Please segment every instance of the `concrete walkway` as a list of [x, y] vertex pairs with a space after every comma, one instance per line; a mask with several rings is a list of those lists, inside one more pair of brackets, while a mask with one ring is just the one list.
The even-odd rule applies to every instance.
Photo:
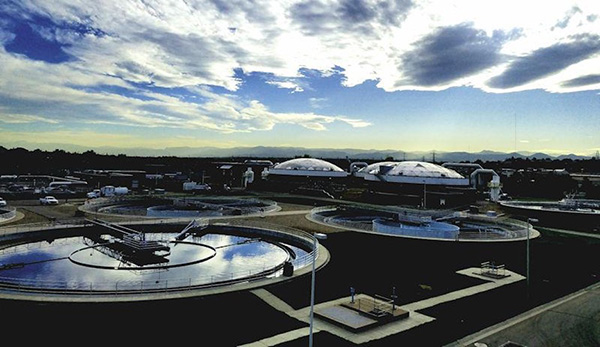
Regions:
[[[313, 323], [314, 332], [323, 330], [356, 344], [360, 344], [387, 337], [435, 320], [436, 319], [417, 312], [419, 310], [459, 299], [523, 280], [524, 277], [516, 273], [506, 270], [506, 277], [495, 279], [480, 275], [480, 268], [468, 268], [456, 272], [459, 274], [489, 281], [482, 284], [466, 288], [435, 297], [399, 306], [403, 310], [409, 311], [409, 317], [357, 333], [352, 332], [342, 327], [315, 317]], [[295, 319], [310, 324], [310, 306], [295, 310], [289, 305], [265, 289], [258, 289], [251, 292], [273, 307]], [[293, 331], [251, 343], [246, 346], [272, 346], [310, 334], [308, 330], [297, 329]], [[350, 301], [349, 296], [334, 300], [318, 304], [314, 308], [315, 312]], [[355, 297], [360, 298], [365, 295], [360, 294]]]
[[260, 298], [274, 308], [282, 312], [289, 314], [293, 312], [294, 308], [282, 300], [265, 289], [256, 289], [251, 292]]
[[539, 229], [543, 230], [547, 230], [553, 232], [571, 235], [583, 237], [586, 237], [600, 239], [600, 234], [589, 233], [576, 231], [561, 229], [552, 228], [546, 227], [540, 227]]
[[435, 297], [423, 300], [402, 306], [402, 308], [411, 311], [421, 310], [427, 308], [443, 303], [459, 299], [468, 296], [490, 290], [525, 279], [525, 277], [512, 271], [506, 271], [507, 277], [496, 279], [484, 276], [480, 274], [480, 268], [470, 268], [457, 271], [458, 274], [490, 281], [482, 284], [466, 288]]

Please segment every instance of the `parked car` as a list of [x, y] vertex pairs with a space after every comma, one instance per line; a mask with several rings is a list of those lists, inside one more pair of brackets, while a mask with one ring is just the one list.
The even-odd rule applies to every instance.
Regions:
[[53, 196], [46, 196], [39, 199], [41, 205], [56, 205], [59, 203], [57, 199]]
[[6, 206], [7, 204], [6, 200], [4, 200], [4, 199], [0, 197], [0, 207]]
[[186, 191], [190, 191], [193, 193], [210, 191], [211, 189], [210, 185], [206, 184], [198, 184], [197, 182], [191, 181], [189, 182], [184, 182], [183, 185], [183, 190]]
[[87, 198], [97, 198], [101, 197], [101, 193], [100, 189], [95, 189], [92, 191], [87, 193]]

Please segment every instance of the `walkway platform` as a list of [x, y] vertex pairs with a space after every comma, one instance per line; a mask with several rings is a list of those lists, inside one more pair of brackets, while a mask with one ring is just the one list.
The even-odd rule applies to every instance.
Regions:
[[[496, 279], [483, 275], [480, 267], [472, 267], [456, 271], [457, 274], [477, 278], [485, 281], [485, 283], [465, 288], [420, 301], [404, 304], [397, 308], [399, 316], [404, 311], [407, 315], [404, 319], [398, 318], [381, 325], [375, 318], [363, 315], [347, 306], [352, 301], [349, 296], [322, 303], [316, 304], [314, 308], [315, 317], [314, 324], [314, 332], [323, 330], [356, 344], [361, 344], [403, 332], [421, 325], [434, 321], [435, 317], [430, 317], [417, 311], [491, 290], [523, 280], [523, 276], [514, 272], [506, 270], [505, 276]], [[310, 306], [296, 310], [269, 293], [266, 289], [260, 289], [252, 292], [272, 306], [294, 318], [309, 324], [309, 318]], [[359, 299], [372, 300], [371, 295], [359, 294], [355, 296], [355, 303]], [[297, 338], [298, 331], [294, 331], [294, 338]], [[258, 344], [249, 344], [253, 346], [258, 346]]]
[[337, 306], [326, 307], [314, 312], [316, 315], [323, 319], [348, 329], [354, 332], [359, 332], [378, 324], [378, 321], [365, 316], [354, 310], [347, 308], [342, 305], [335, 305]]
[[361, 294], [353, 301], [343, 302], [337, 305], [321, 308], [315, 311], [315, 314], [324, 319], [341, 326], [353, 332], [359, 332], [377, 326], [401, 319], [408, 318], [409, 312], [389, 303], [365, 294]]

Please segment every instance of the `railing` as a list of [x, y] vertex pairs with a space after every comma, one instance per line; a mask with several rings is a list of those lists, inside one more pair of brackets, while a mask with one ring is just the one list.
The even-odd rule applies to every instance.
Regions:
[[[54, 281], [20, 278], [0, 277], [0, 287], [22, 291], [29, 291], [48, 292], [66, 294], [70, 293], [95, 294], [120, 293], [124, 292], [139, 293], [195, 290], [203, 288], [213, 287], [240, 282], [246, 282], [271, 276], [276, 277], [283, 273], [283, 264], [263, 264], [242, 271], [222, 273], [190, 278], [174, 279], [156, 279], [156, 275], [152, 280], [88, 281]], [[214, 223], [214, 225], [233, 228], [247, 228], [266, 235], [272, 235], [284, 240], [292, 241], [296, 244], [301, 244], [303, 249], [309, 250], [306, 254], [291, 260], [295, 270], [312, 264], [313, 256], [318, 257], [318, 241], [317, 248], [313, 249], [315, 239], [313, 235], [304, 231], [288, 227], [256, 221], [243, 221], [231, 220], [226, 223]], [[30, 225], [16, 226], [18, 232], [23, 232], [26, 228], [32, 230], [66, 228], [63, 224], [48, 225], [43, 223], [35, 226]], [[29, 243], [18, 247], [51, 247], [43, 243]], [[16, 249], [12, 247], [0, 250], [0, 254]], [[80, 220], [78, 224], [71, 227], [82, 226], [86, 222]], [[163, 270], [131, 270], [135, 271], [165, 271]], [[59, 238], [52, 243], [60, 242]], [[157, 239], [161, 238], [160, 234]]]
[[295, 269], [303, 267], [312, 264], [313, 252], [317, 252], [315, 259], [318, 258], [318, 239], [317, 242], [317, 248], [313, 249], [315, 238], [312, 234], [298, 229], [277, 224], [268, 223], [261, 220], [235, 220], [231, 219], [227, 220], [226, 224], [235, 227], [245, 227], [258, 229], [264, 232], [270, 233], [271, 235], [301, 243], [303, 247], [300, 248], [311, 250], [303, 256], [292, 260]]
[[84, 220], [78, 219], [76, 220], [67, 220], [59, 222], [51, 221], [36, 223], [21, 224], [11, 225], [11, 224], [0, 227], [0, 237], [29, 232], [44, 230], [64, 229], [67, 228], [81, 227], [88, 224]]
[[381, 215], [370, 218], [365, 217], [365, 220], [359, 221], [354, 221], [341, 218], [336, 213], [338, 210], [338, 206], [325, 206], [321, 207], [317, 207], [312, 209], [310, 213], [310, 218], [315, 221], [325, 224], [345, 228], [351, 230], [370, 231], [372, 227], [372, 220], [379, 217], [380, 219]]
[[236, 272], [223, 273], [192, 278], [172, 279], [131, 280], [109, 281], [53, 281], [33, 279], [0, 277], [0, 287], [24, 290], [56, 292], [58, 293], [65, 292], [100, 293], [117, 291], [120, 292], [130, 292], [132, 293], [181, 290], [191, 290], [249, 281], [271, 275], [276, 275], [281, 270], [281, 266], [275, 267], [264, 266], [252, 269]]
[[496, 264], [492, 262], [486, 261], [487, 262], [482, 262], [480, 266], [480, 275], [496, 277], [505, 277], [506, 275], [506, 271], [505, 266], [504, 264], [496, 265]]
[[[456, 219], [469, 220], [475, 222], [479, 222], [482, 224], [470, 223], [466, 222], [460, 230], [457, 235], [447, 235], [446, 239], [463, 239], [467, 240], [488, 239], [492, 236], [497, 236], [497, 239], [512, 239], [525, 238], [528, 232], [533, 230], [532, 226], [526, 222], [515, 219], [509, 219], [501, 217], [491, 217], [482, 215], [464, 214], [453, 212], [443, 212], [446, 214], [439, 218], [424, 211], [414, 210], [406, 210], [399, 208], [383, 208], [379, 209], [360, 206], [355, 210], [364, 212], [360, 219], [344, 218], [343, 214], [345, 207], [343, 206], [325, 206], [313, 208], [310, 213], [310, 218], [315, 221], [325, 224], [358, 231], [372, 231], [373, 227], [374, 221], [387, 215], [391, 218], [396, 215], [401, 215], [406, 211], [409, 211], [409, 215], [416, 220], [421, 220], [422, 217], [430, 216], [432, 220], [439, 220], [440, 221]], [[368, 215], [369, 211], [373, 211], [373, 215]], [[351, 206], [348, 210], [352, 210]]]
[[354, 203], [353, 201], [352, 206], [340, 205], [336, 205], [316, 207], [311, 210], [311, 217], [317, 220], [321, 214], [333, 213], [346, 210], [350, 211], [354, 210], [355, 211], [371, 212], [379, 218], [387, 215], [390, 217], [397, 215], [404, 215], [416, 219], [431, 219], [436, 220], [453, 215], [456, 211], [440, 210], [421, 210], [408, 208], [385, 206], [377, 206], [361, 203]]
[[[137, 215], [127, 213], [128, 207], [136, 203], [151, 202], [155, 202], [155, 205], [161, 201], [165, 203], [172, 202], [175, 207], [184, 204], [194, 204], [199, 206], [197, 207], [205, 206], [213, 208], [215, 212], [220, 209], [227, 210], [232, 215], [239, 211], [239, 214], [248, 215], [253, 215], [271, 212], [279, 210], [280, 208], [275, 201], [251, 198], [215, 197], [197, 198], [199, 197], [151, 197], [129, 196], [123, 196], [108, 197], [88, 200], [80, 207], [80, 210], [87, 213], [98, 214], [105, 216], [129, 218]], [[155, 215], [139, 215], [136, 217], [153, 219], [158, 218], [173, 218], [182, 217], [192, 218], [201, 216], [192, 215], [190, 211], [184, 210], [179, 212], [175, 211], [161, 211], [159, 206], [154, 206]], [[111, 211], [103, 211], [104, 208], [109, 208]], [[218, 217], [222, 215], [221, 213], [212, 217]], [[231, 202], [235, 199], [235, 203]]]
[[0, 208], [0, 222], [8, 221], [9, 220], [16, 217], [16, 208], [14, 207], [4, 207]]
[[361, 312], [365, 313], [374, 317], [379, 318], [389, 315], [393, 315], [394, 300], [390, 299], [377, 295], [373, 297], [369, 298], [361, 298], [357, 299], [357, 309]]
[[348, 210], [365, 214], [352, 216], [344, 216], [345, 206], [326, 206], [313, 208], [310, 213], [311, 219], [329, 225], [345, 228], [351, 230], [368, 231], [372, 231], [373, 227], [373, 221], [377, 219], [388, 218], [399, 218], [402, 220], [410, 220], [416, 222], [420, 222], [431, 221], [431, 215], [422, 214], [418, 211], [411, 210], [409, 214], [407, 210], [381, 207], [381, 209], [371, 208], [351, 208]]

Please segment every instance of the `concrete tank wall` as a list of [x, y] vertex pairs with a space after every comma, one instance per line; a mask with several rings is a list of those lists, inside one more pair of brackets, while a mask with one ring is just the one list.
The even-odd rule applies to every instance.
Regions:
[[373, 221], [373, 231], [387, 234], [413, 237], [426, 238], [449, 239], [457, 239], [460, 228], [452, 224], [432, 221], [418, 225], [414, 224], [406, 224], [401, 222], [382, 219], [377, 219]]

